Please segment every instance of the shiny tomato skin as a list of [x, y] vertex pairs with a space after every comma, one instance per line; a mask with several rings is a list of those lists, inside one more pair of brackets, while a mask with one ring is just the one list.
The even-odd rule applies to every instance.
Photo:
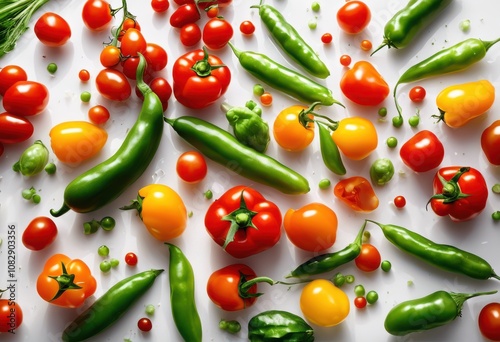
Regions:
[[52, 47], [56, 47], [64, 45], [71, 37], [71, 29], [69, 25], [65, 19], [59, 15], [55, 13], [51, 12], [46, 12], [40, 17], [35, 24], [34, 29], [35, 34], [37, 37], [44, 45]]
[[28, 77], [26, 71], [21, 67], [17, 65], [8, 65], [1, 68], [0, 73], [0, 95], [3, 97], [8, 88], [14, 84], [19, 81], [27, 81]]
[[125, 75], [121, 72], [117, 70], [113, 69], [106, 68], [101, 70], [98, 74], [96, 78], [96, 85], [97, 89], [102, 96], [108, 99], [116, 101], [123, 101], [129, 98], [131, 94], [131, 87]]
[[183, 26], [182, 27], [180, 31], [180, 39], [181, 43], [185, 46], [192, 46], [196, 44], [201, 40], [202, 34], [201, 30], [197, 23], [190, 23]]
[[45, 109], [49, 101], [49, 91], [47, 87], [41, 83], [33, 81], [19, 81], [7, 89], [3, 98], [3, 105], [5, 110], [11, 114], [23, 116], [33, 116], [42, 113]]
[[208, 48], [212, 50], [217, 50], [222, 48], [227, 45], [229, 41], [233, 36], [234, 31], [230, 22], [222, 18], [217, 17], [211, 19], [204, 25], [202, 33], [202, 38], [205, 45]]
[[82, 18], [85, 25], [89, 30], [96, 31], [101, 31], [107, 28], [113, 18], [110, 9], [110, 5], [107, 1], [103, 0], [87, 0], [84, 5], [82, 11]]
[[129, 28], [124, 34], [121, 40], [120, 50], [123, 56], [138, 56], [138, 53], [145, 54], [147, 47], [147, 43], [145, 39], [140, 30], [133, 28]]
[[418, 132], [406, 142], [402, 146], [400, 150], [400, 156], [404, 163], [411, 169], [416, 172], [426, 172], [439, 166], [444, 158], [444, 146], [436, 135], [432, 132], [428, 130], [423, 130]]
[[[19, 303], [3, 298], [5, 299], [0, 299], [0, 333], [11, 333], [12, 331], [16, 332], [17, 328], [22, 324], [23, 320], [23, 312], [19, 304]], [[11, 318], [12, 313], [14, 317]]]
[[478, 323], [479, 329], [482, 335], [486, 338], [492, 341], [500, 341], [500, 303], [493, 302], [484, 306], [481, 310], [478, 317]]
[[178, 159], [176, 165], [176, 171], [179, 177], [184, 181], [188, 183], [197, 183], [203, 180], [207, 174], [207, 170], [208, 170], [206, 161], [204, 157], [200, 152], [194, 151], [188, 151], [181, 154]]
[[[301, 151], [308, 147], [312, 142], [315, 135], [314, 126], [314, 122], [309, 123], [307, 128], [302, 125], [299, 120], [299, 116], [301, 112], [306, 111], [308, 107], [301, 105], [293, 105], [282, 110], [276, 117], [273, 124], [273, 135], [279, 146], [288, 151], [297, 152]], [[312, 120], [313, 116], [308, 115]]]
[[375, 127], [370, 120], [360, 117], [350, 117], [342, 119], [339, 123], [338, 128], [331, 134], [333, 139], [342, 153], [348, 158], [354, 160], [360, 160], [369, 156], [376, 148], [378, 144], [378, 135]]
[[348, 70], [344, 74], [341, 79], [340, 84], [341, 91], [348, 99], [357, 104], [365, 106], [376, 106], [383, 102], [388, 96], [390, 91], [389, 86], [382, 76], [374, 66], [374, 65], [367, 61], [358, 61]]
[[498, 166], [500, 165], [500, 152], [499, 154], [500, 146], [500, 120], [493, 121], [493, 123], [483, 130], [481, 137], [481, 145], [483, 152], [491, 164]]
[[12, 144], [21, 142], [25, 141], [31, 137], [34, 131], [34, 126], [29, 120], [24, 117], [16, 115], [13, 115], [7, 112], [5, 112], [0, 114], [0, 143], [8, 144]]
[[371, 12], [368, 6], [362, 1], [352, 0], [353, 1], [348, 1], [338, 10], [337, 15], [337, 21], [341, 29], [345, 32], [351, 34], [355, 34], [359, 33], [366, 28], [369, 23], [371, 19]]
[[360, 271], [368, 272], [372, 272], [379, 268], [381, 261], [381, 257], [380, 253], [377, 248], [373, 245], [368, 243], [364, 243], [361, 248], [361, 252], [359, 256], [355, 258], [355, 264]]
[[166, 50], [161, 46], [157, 44], [153, 43], [147, 43], [146, 49], [144, 53], [144, 56], [147, 62], [148, 69], [154, 72], [163, 70], [166, 66], [168, 61], [168, 56]]
[[52, 219], [48, 217], [44, 216], [38, 216], [33, 219], [27, 226], [23, 233], [22, 238], [22, 242], [25, 247], [33, 251], [39, 251], [47, 247], [54, 242], [57, 236], [58, 230], [56, 225]]

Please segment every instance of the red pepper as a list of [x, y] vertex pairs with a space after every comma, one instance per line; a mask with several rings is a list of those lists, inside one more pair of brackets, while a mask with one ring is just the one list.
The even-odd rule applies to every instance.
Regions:
[[236, 258], [244, 258], [264, 251], [272, 247], [279, 241], [281, 234], [282, 215], [278, 207], [272, 202], [268, 201], [258, 192], [250, 187], [242, 186], [237, 186], [230, 189], [218, 199], [214, 201], [208, 209], [205, 218], [205, 224], [207, 231], [214, 241], [221, 246], [231, 255]]
[[366, 61], [359, 61], [353, 65], [353, 67], [345, 72], [340, 82], [340, 86], [343, 93], [349, 100], [360, 105], [370, 106], [374, 106], [379, 104], [385, 100], [389, 93], [389, 87], [387, 83], [384, 79], [371, 63]]
[[370, 182], [366, 178], [359, 176], [354, 176], [340, 180], [334, 187], [334, 194], [336, 197], [355, 211], [366, 212], [370, 212], [376, 209], [380, 203]]
[[437, 172], [434, 178], [433, 183], [434, 194], [428, 202], [435, 213], [440, 216], [444, 216], [449, 215], [452, 220], [458, 222], [469, 220], [477, 216], [485, 208], [488, 196], [488, 189], [484, 178], [479, 171], [471, 167], [465, 167], [451, 166], [442, 168]]
[[219, 58], [213, 55], [209, 55], [206, 49], [200, 49], [186, 53], [179, 57], [173, 66], [173, 92], [178, 102], [187, 107], [195, 109], [203, 108], [209, 106], [222, 96], [226, 91], [229, 85], [231, 78], [231, 74], [229, 68], [223, 64]]

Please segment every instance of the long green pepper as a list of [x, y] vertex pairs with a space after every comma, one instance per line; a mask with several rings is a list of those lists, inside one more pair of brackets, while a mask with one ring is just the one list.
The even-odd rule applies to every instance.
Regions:
[[271, 34], [272, 38], [281, 48], [284, 52], [310, 74], [319, 78], [326, 79], [330, 74], [327, 67], [317, 54], [305, 41], [296, 30], [275, 7], [268, 5], [263, 5], [262, 0], [260, 5], [251, 6], [251, 8], [258, 8], [261, 19]]

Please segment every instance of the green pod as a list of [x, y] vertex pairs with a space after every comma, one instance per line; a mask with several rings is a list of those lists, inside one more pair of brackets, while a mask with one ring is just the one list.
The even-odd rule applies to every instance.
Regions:
[[345, 175], [346, 171], [339, 149], [332, 137], [330, 131], [325, 124], [316, 121], [318, 126], [320, 141], [320, 149], [322, 157], [324, 163], [327, 168], [333, 172], [338, 175]]
[[20, 173], [25, 176], [33, 176], [43, 171], [48, 162], [49, 158], [49, 152], [48, 150], [41, 140], [36, 140], [33, 144], [23, 151], [20, 157], [18, 162], [13, 165], [13, 170]]
[[126, 313], [131, 307], [154, 283], [156, 279], [164, 270], [149, 270], [134, 275], [120, 281], [113, 286], [103, 295], [99, 298], [88, 308], [77, 317], [64, 331], [62, 335], [62, 340], [66, 342], [76, 342], [85, 340], [98, 334], [110, 326]]
[[145, 58], [141, 54], [137, 74], [137, 86], [144, 96], [144, 101], [139, 115], [135, 123], [129, 131], [122, 144], [113, 156], [83, 173], [68, 184], [64, 192], [64, 203], [59, 210], [50, 210], [51, 216], [58, 217], [70, 210], [80, 213], [86, 213], [96, 210], [113, 201], [140, 177], [148, 167], [158, 148], [163, 134], [163, 108], [160, 100], [144, 81], [142, 76], [146, 66]]
[[173, 318], [178, 331], [186, 342], [202, 342], [202, 326], [200, 317], [198, 313], [195, 301], [195, 282], [193, 270], [189, 261], [181, 250], [176, 246], [169, 243], [164, 243], [168, 246], [170, 254], [169, 272], [171, 309]]
[[384, 28], [384, 35], [383, 42], [371, 55], [386, 46], [390, 48], [402, 49], [408, 46], [413, 40], [419, 34], [433, 22], [436, 18], [453, 0], [411, 0], [387, 22]]
[[360, 254], [363, 236], [366, 225], [366, 221], [360, 229], [354, 241], [343, 249], [336, 252], [322, 254], [314, 257], [301, 264], [291, 272], [285, 278], [308, 276], [324, 273], [334, 270], [336, 268], [354, 260]]
[[413, 332], [418, 332], [428, 330], [445, 325], [451, 322], [461, 315], [462, 307], [465, 301], [473, 297], [497, 293], [497, 291], [483, 292], [473, 293], [469, 294], [465, 293], [457, 293], [442, 291], [437, 291], [424, 297], [406, 301], [394, 306], [388, 313], [384, 322], [384, 326], [387, 332], [396, 336], [403, 336]]
[[240, 175], [254, 181], [274, 188], [286, 194], [302, 194], [306, 193], [310, 190], [308, 181], [303, 176], [274, 159], [240, 143], [233, 135], [213, 124], [201, 119], [190, 116], [183, 116], [175, 119], [164, 119], [181, 137], [197, 149], [208, 158], [222, 165]]
[[252, 342], [276, 342], [280, 341], [287, 342], [314, 342], [314, 330], [304, 319], [299, 316], [289, 312], [277, 310], [270, 310], [258, 314], [250, 319], [248, 323], [248, 339]]
[[251, 6], [251, 8], [258, 8], [261, 19], [271, 34], [273, 39], [285, 53], [311, 75], [324, 79], [331, 74], [324, 62], [319, 57], [315, 51], [309, 46], [296, 30], [274, 6], [261, 4], [259, 5]]
[[476, 255], [453, 246], [436, 243], [415, 232], [400, 226], [388, 224], [383, 224], [370, 220], [366, 220], [379, 226], [387, 240], [401, 250], [420, 259], [425, 262], [438, 268], [451, 272], [464, 275], [474, 279], [483, 280], [494, 278], [500, 280], [500, 278], [494, 271], [491, 265], [484, 259]]
[[265, 55], [254, 52], [237, 50], [231, 42], [229, 42], [230, 47], [238, 59], [242, 67], [255, 77], [273, 88], [286, 94], [306, 104], [311, 104], [317, 102], [326, 106], [337, 104], [344, 107], [340, 102], [334, 99], [331, 90], [307, 77], [284, 66], [274, 61]]

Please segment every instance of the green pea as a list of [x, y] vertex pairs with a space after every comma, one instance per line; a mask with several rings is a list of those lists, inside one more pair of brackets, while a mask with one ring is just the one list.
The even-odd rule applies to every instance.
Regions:
[[372, 290], [366, 294], [366, 299], [368, 304], [373, 304], [377, 302], [379, 297], [377, 292]]
[[390, 262], [391, 261], [385, 260], [381, 262], [381, 269], [385, 272], [389, 272], [392, 266]]
[[107, 216], [108, 217], [104, 217], [100, 222], [100, 226], [106, 231], [110, 231], [113, 230], [116, 224], [116, 222], [114, 218]]
[[364, 231], [363, 233], [362, 242], [364, 243], [368, 242], [371, 236], [371, 233], [368, 231]]
[[88, 235], [97, 232], [100, 226], [100, 224], [97, 220], [93, 219], [92, 221], [86, 222], [83, 225], [84, 230], [84, 234]]
[[193, 211], [191, 211], [188, 213], [188, 217], [191, 218], [193, 215]]
[[146, 306], [145, 310], [146, 314], [150, 316], [154, 314], [155, 310], [155, 306], [151, 304], [150, 304]]
[[495, 221], [499, 221], [500, 219], [500, 211], [496, 211], [492, 213], [492, 219]]
[[355, 281], [355, 277], [352, 275], [348, 275], [344, 277], [346, 278], [345, 279], [346, 283], [350, 284], [354, 282]]
[[320, 5], [319, 3], [315, 1], [315, 3], [314, 1], [311, 5], [311, 8], [313, 12], [319, 12], [320, 10]]
[[420, 116], [418, 115], [412, 115], [408, 120], [409, 125], [412, 127], [417, 127], [419, 125], [420, 121]]
[[228, 332], [234, 334], [238, 333], [241, 329], [241, 326], [239, 322], [235, 320], [225, 321], [227, 320], [221, 320], [219, 323], [219, 327], [220, 329]]
[[98, 255], [102, 257], [107, 257], [109, 254], [109, 248], [105, 245], [101, 245], [98, 249]]
[[46, 168], [44, 168], [47, 173], [51, 175], [54, 174], [55, 174], [56, 170], [57, 169], [55, 164], [53, 163], [49, 163], [44, 167]]
[[110, 260], [110, 264], [112, 268], [114, 268], [118, 266], [120, 262], [119, 261], [119, 260], [115, 258], [111, 258]]
[[402, 126], [403, 124], [403, 118], [399, 116], [396, 116], [392, 118], [392, 123], [394, 127], [398, 128]]
[[311, 19], [308, 23], [308, 27], [311, 29], [316, 29], [317, 25], [317, 23], [316, 19]]
[[204, 197], [207, 199], [211, 199], [213, 198], [213, 194], [211, 190], [207, 190], [204, 194]]
[[395, 148], [397, 146], [398, 142], [397, 138], [393, 136], [392, 136], [388, 138], [387, 137], [386, 143], [389, 148]]
[[319, 184], [319, 188], [323, 190], [327, 189], [331, 186], [331, 182], [330, 180], [325, 178], [325, 179], [320, 180]]
[[384, 117], [386, 116], [388, 112], [386, 107], [382, 107], [378, 109], [378, 114], [380, 117]]
[[87, 91], [85, 91], [81, 93], [80, 98], [82, 102], [88, 103], [90, 101], [91, 97], [91, 93]]
[[466, 20], [461, 21], [459, 25], [460, 30], [464, 32], [468, 32], [470, 29], [470, 20], [468, 19], [464, 19]]
[[260, 97], [265, 91], [262, 85], [260, 84], [255, 84], [253, 87], [253, 94], [256, 96]]
[[361, 297], [365, 295], [365, 290], [364, 286], [359, 284], [354, 287], [354, 293], [356, 297]]
[[36, 190], [32, 187], [28, 189], [24, 189], [22, 192], [22, 197], [27, 200], [31, 200], [33, 196], [36, 192]]
[[500, 194], [500, 183], [497, 183], [493, 185], [492, 190], [495, 194]]
[[99, 268], [100, 266], [100, 270], [105, 273], [109, 272], [111, 268], [111, 265], [109, 261], [105, 260], [101, 262]]
[[340, 273], [338, 273], [334, 276], [333, 281], [333, 282], [335, 286], [340, 287], [344, 285], [346, 281], [346, 279], [344, 275]]
[[53, 63], [49, 63], [47, 67], [47, 71], [51, 74], [55, 74], [55, 72], [56, 72], [58, 68], [57, 64]]
[[37, 194], [34, 194], [32, 198], [33, 203], [38, 204], [39, 204], [41, 200], [41, 196]]

